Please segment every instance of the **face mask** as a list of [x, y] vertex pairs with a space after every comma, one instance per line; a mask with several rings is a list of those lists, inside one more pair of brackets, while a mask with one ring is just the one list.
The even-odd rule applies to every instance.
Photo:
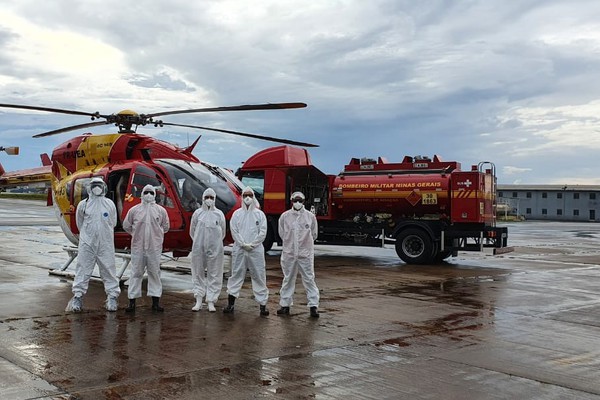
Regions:
[[146, 194], [144, 195], [143, 196], [143, 201], [148, 203], [149, 202], [155, 201], [154, 200], [154, 196], [151, 194]]
[[248, 206], [250, 205], [254, 202], [254, 198], [250, 197], [246, 197], [243, 199], [244, 203]]
[[101, 187], [97, 187], [97, 186], [93, 188], [92, 189], [92, 193], [97, 196], [99, 196], [103, 193], [103, 189]]
[[210, 208], [210, 207], [214, 206], [214, 200], [212, 199], [204, 199], [203, 202], [206, 206]]
[[294, 202], [293, 204], [293, 208], [296, 210], [301, 210], [299, 209], [303, 208], [303, 203], [299, 202]]

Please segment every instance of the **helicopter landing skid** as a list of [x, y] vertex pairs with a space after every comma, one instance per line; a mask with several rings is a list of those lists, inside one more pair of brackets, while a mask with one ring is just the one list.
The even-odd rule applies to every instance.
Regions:
[[[69, 258], [65, 264], [59, 269], [54, 269], [49, 271], [49, 274], [59, 276], [74, 278], [74, 273], [65, 271], [71, 264], [77, 256], [78, 252], [78, 248], [73, 246], [63, 246], [63, 250], [67, 251]], [[121, 258], [123, 262], [116, 275], [119, 281], [125, 281], [129, 278], [123, 278], [123, 274], [129, 265], [131, 260], [131, 255], [128, 253], [122, 253], [116, 252], [115, 257]], [[93, 275], [90, 279], [100, 280], [100, 277]]]

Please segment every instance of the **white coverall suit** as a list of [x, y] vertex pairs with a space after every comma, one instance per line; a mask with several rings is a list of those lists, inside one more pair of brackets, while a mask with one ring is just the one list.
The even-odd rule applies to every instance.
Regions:
[[135, 299], [142, 296], [142, 283], [145, 270], [147, 271], [148, 277], [147, 297], [162, 297], [162, 285], [160, 277], [160, 262], [163, 246], [164, 235], [170, 227], [167, 211], [155, 202], [156, 190], [152, 185], [146, 185], [141, 193], [152, 192], [153, 196], [142, 195], [142, 203], [131, 208], [123, 221], [123, 229], [132, 235], [130, 276], [128, 284], [128, 299]]
[[[233, 213], [230, 223], [230, 228], [234, 243], [232, 250], [231, 276], [228, 280], [227, 289], [228, 294], [237, 298], [245, 279], [246, 269], [250, 270], [253, 291], [256, 301], [263, 306], [267, 304], [269, 294], [266, 284], [266, 267], [263, 243], [267, 232], [267, 222], [265, 214], [257, 207], [258, 202], [255, 200], [249, 205], [244, 204]], [[251, 188], [247, 187], [242, 192], [253, 192]]]
[[[193, 241], [191, 256], [191, 268], [194, 297], [201, 302], [205, 295], [207, 303], [215, 303], [218, 299], [223, 285], [223, 267], [224, 257], [223, 240], [226, 234], [226, 222], [223, 212], [216, 207], [216, 194], [213, 189], [209, 188], [203, 192], [203, 201], [201, 207], [196, 210], [192, 216], [190, 226], [190, 235]], [[213, 196], [213, 203], [209, 207], [205, 199], [207, 195]]]
[[278, 228], [283, 245], [280, 263], [284, 277], [280, 294], [280, 306], [289, 307], [293, 305], [293, 299], [297, 274], [300, 273], [307, 297], [309, 307], [319, 307], [319, 291], [315, 283], [314, 264], [314, 243], [318, 234], [317, 220], [314, 214], [303, 207], [299, 210], [289, 209], [280, 216]]
[[[81, 297], [87, 292], [90, 278], [93, 272], [96, 263], [98, 264], [100, 276], [103, 282], [105, 291], [108, 297], [118, 298], [120, 292], [119, 281], [116, 276], [114, 236], [114, 228], [117, 222], [117, 216], [115, 204], [105, 197], [107, 189], [106, 185], [100, 177], [92, 178], [88, 191], [89, 197], [78, 204], [76, 211], [76, 223], [79, 230], [79, 237], [78, 254], [75, 275], [72, 290], [75, 297]], [[97, 195], [92, 192], [91, 185], [101, 183], [103, 190], [101, 194]]]

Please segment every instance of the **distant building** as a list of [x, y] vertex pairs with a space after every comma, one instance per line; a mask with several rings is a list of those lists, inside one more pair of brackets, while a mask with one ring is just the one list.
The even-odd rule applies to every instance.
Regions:
[[522, 185], [498, 184], [497, 188], [498, 196], [498, 204], [504, 204], [509, 206], [514, 214], [523, 216], [527, 219], [561, 221], [585, 221], [600, 222], [600, 185]]

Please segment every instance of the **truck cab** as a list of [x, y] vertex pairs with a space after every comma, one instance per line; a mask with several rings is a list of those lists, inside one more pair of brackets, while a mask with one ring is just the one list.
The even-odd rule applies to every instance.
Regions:
[[290, 195], [299, 190], [306, 196], [305, 207], [314, 212], [318, 219], [329, 218], [330, 202], [330, 181], [336, 177], [326, 175], [313, 165], [309, 153], [304, 149], [287, 146], [276, 146], [259, 152], [247, 160], [236, 174], [245, 186], [250, 186], [254, 191], [268, 222], [267, 238], [263, 244], [267, 252], [275, 242], [282, 243], [277, 231], [279, 216], [291, 207]]

